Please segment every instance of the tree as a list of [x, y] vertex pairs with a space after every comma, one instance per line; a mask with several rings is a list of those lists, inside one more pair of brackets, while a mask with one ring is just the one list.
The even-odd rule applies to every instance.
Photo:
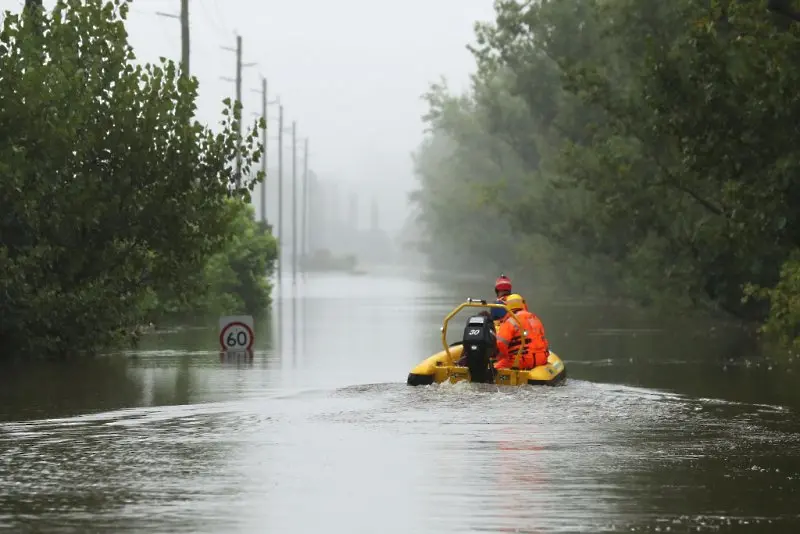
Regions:
[[422, 220], [429, 234], [429, 251], [437, 250], [432, 259], [437, 266], [451, 268], [457, 264], [462, 271], [496, 270], [513, 263], [515, 238], [501, 213], [503, 209], [500, 198], [495, 198], [495, 191], [508, 183], [508, 173], [512, 172], [514, 154], [503, 142], [488, 135], [483, 125], [479, 110], [470, 96], [450, 97], [445, 84], [433, 86], [426, 96], [431, 109], [425, 119], [429, 126], [429, 136], [414, 156], [415, 169], [421, 188], [412, 195], [412, 201], [421, 206]]
[[230, 199], [246, 199], [261, 175], [237, 188], [229, 163], [241, 148], [245, 176], [262, 153], [255, 127], [239, 138], [236, 132], [242, 109], [226, 100], [220, 131], [215, 132], [193, 120], [197, 95], [197, 79], [181, 77], [174, 62], [162, 59], [159, 65], [135, 66], [124, 23], [129, 5], [126, 0], [80, 2], [59, 0], [51, 13], [42, 13], [34, 20], [6, 12], [0, 36], [0, 235], [0, 344], [5, 352], [64, 353], [76, 350], [98, 350], [120, 341], [144, 315], [150, 294], [168, 293], [184, 297], [196, 290], [192, 274], [202, 270], [210, 257], [225, 246], [236, 212], [225, 208]]
[[[581, 270], [608, 290], [649, 303], [692, 305], [721, 310], [745, 320], [762, 320], [769, 312], [763, 301], [741, 298], [746, 283], [779, 293], [755, 293], [769, 298], [774, 311], [795, 306], [793, 278], [800, 241], [800, 186], [795, 173], [800, 155], [796, 142], [800, 120], [800, 73], [795, 66], [800, 30], [772, 17], [761, 2], [715, 1], [705, 5], [687, 0], [666, 3], [653, 0], [569, 0], [532, 2], [498, 0], [495, 22], [476, 25], [477, 44], [471, 47], [478, 66], [461, 124], [441, 129], [463, 149], [453, 151], [446, 165], [431, 166], [439, 175], [438, 205], [422, 205], [423, 216], [431, 219], [487, 177], [476, 160], [497, 161], [496, 143], [510, 149], [518, 172], [503, 164], [504, 181], [492, 184], [493, 195], [482, 199], [484, 209], [500, 200], [503, 210], [495, 214], [519, 238], [543, 239], [569, 261], [582, 262]], [[444, 180], [444, 170], [466, 164], [484, 178], [458, 182]], [[446, 99], [440, 97], [430, 106], [437, 111]], [[479, 124], [480, 135], [468, 134]], [[443, 113], [432, 113], [441, 122]]]

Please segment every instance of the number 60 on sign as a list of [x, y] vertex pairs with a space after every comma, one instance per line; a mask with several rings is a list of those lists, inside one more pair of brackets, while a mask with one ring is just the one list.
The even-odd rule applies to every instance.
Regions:
[[252, 316], [231, 316], [220, 318], [220, 329], [219, 338], [220, 346], [223, 351], [234, 351], [251, 350], [254, 343], [253, 320]]

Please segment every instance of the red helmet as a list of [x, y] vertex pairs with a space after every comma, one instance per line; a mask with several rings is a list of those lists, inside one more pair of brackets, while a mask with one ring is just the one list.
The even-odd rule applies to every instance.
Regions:
[[495, 291], [511, 291], [512, 287], [511, 280], [502, 274], [496, 279], [495, 286]]

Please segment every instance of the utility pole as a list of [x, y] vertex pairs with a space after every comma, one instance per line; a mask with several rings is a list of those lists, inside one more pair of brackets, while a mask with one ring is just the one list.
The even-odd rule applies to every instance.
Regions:
[[268, 107], [273, 104], [279, 104], [278, 98], [272, 101], [268, 100], [268, 83], [266, 77], [262, 77], [261, 89], [256, 91], [261, 94], [262, 100], [262, 111], [260, 116], [264, 119], [265, 129], [262, 135], [263, 150], [262, 163], [262, 170], [264, 174], [264, 178], [261, 185], [261, 220], [266, 224], [267, 220], [266, 215], [266, 194], [267, 184], [268, 162], [268, 138], [267, 131], [269, 130]]
[[267, 91], [268, 86], [266, 77], [262, 77], [262, 116], [264, 123], [264, 128], [262, 136], [263, 151], [262, 158], [262, 164], [263, 180], [261, 186], [261, 221], [266, 225], [266, 202], [267, 166], [267, 128], [267, 122], [268, 118], [267, 111], [268, 106]]
[[278, 260], [277, 273], [279, 282], [281, 280], [282, 270], [282, 264], [281, 253], [284, 235], [283, 228], [283, 139], [284, 128], [283, 125], [284, 120], [283, 105], [279, 105], [279, 123], [278, 146], [278, 162], [279, 168], [278, 191]]
[[179, 16], [170, 13], [160, 12], [156, 12], [157, 15], [172, 18], [179, 19], [181, 24], [181, 47], [182, 55], [181, 64], [182, 74], [188, 78], [190, 75], [190, 40], [189, 17], [189, 0], [181, 0], [181, 10]]
[[[241, 36], [237, 35], [236, 40], [236, 101], [242, 105], [241, 88], [242, 90], [242, 40]], [[237, 188], [241, 187], [241, 151], [239, 147], [237, 147], [236, 164], [236, 184]], [[237, 144], [241, 144], [242, 128], [243, 119], [238, 120], [238, 140]]]
[[181, 22], [182, 64], [184, 75], [188, 78], [190, 75], [190, 38], [189, 15], [189, 0], [181, 0]]
[[306, 136], [304, 143], [304, 161], [303, 184], [302, 210], [301, 250], [304, 267], [306, 264], [308, 252], [307, 249], [307, 237], [308, 193], [308, 169], [309, 147], [309, 140]]
[[296, 284], [297, 258], [297, 233], [298, 228], [297, 221], [297, 185], [296, 172], [297, 160], [296, 125], [296, 121], [292, 121], [292, 190], [293, 194], [292, 199], [293, 206], [292, 211], [293, 220], [292, 229], [292, 253], [293, 255], [292, 262], [293, 284]]
[[[243, 67], [248, 67], [256, 65], [256, 62], [244, 64], [242, 62], [242, 39], [240, 35], [236, 35], [236, 48], [222, 47], [222, 49], [236, 52], [236, 76], [235, 80], [225, 77], [221, 78], [228, 81], [235, 81], [236, 85], [236, 102], [243, 106], [241, 93], [242, 89], [242, 71]], [[241, 155], [242, 131], [243, 116], [241, 113], [237, 126], [238, 140], [237, 145], [236, 168], [236, 184], [237, 188], [241, 188]]]

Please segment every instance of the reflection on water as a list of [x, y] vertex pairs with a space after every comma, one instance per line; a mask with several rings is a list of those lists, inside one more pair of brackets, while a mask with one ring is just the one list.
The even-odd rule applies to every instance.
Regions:
[[[690, 325], [648, 327], [637, 317], [567, 304], [562, 307], [537, 304], [557, 351], [564, 356], [572, 378], [564, 388], [502, 388], [492, 385], [449, 384], [410, 388], [403, 383], [410, 367], [438, 348], [440, 319], [461, 297], [431, 282], [335, 275], [284, 282], [271, 315], [257, 323], [253, 357], [220, 356], [215, 329], [163, 331], [146, 339], [139, 352], [65, 363], [4, 365], [0, 374], [0, 526], [12, 531], [141, 532], [537, 532], [796, 532], [800, 524], [800, 420], [793, 408], [797, 396], [786, 377], [754, 366], [723, 369], [712, 339], [680, 340], [673, 332], [693, 332]], [[759, 388], [761, 376], [772, 376], [772, 386]]]

